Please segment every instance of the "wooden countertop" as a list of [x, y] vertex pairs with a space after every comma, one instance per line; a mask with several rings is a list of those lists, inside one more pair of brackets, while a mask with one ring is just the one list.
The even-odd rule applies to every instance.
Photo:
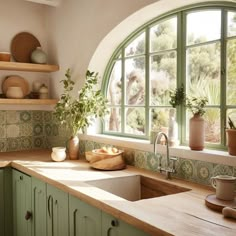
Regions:
[[[90, 168], [88, 163], [82, 160], [73, 161], [67, 160], [64, 162], [52, 162], [50, 155], [51, 151], [47, 150], [40, 150], [36, 151], [27, 151], [0, 153], [0, 168], [11, 166], [25, 173], [40, 179], [59, 188], [104, 211], [132, 225], [145, 231], [151, 235], [172, 235], [189, 236], [193, 235], [236, 236], [236, 221], [229, 218], [224, 218], [222, 214], [209, 209], [205, 205], [205, 198], [208, 194], [213, 193], [212, 189], [207, 187], [181, 180], [174, 179], [172, 180], [165, 180], [164, 176], [157, 173], [139, 169], [129, 166], [125, 170], [115, 171], [99, 171]], [[131, 202], [85, 183], [85, 181], [99, 179], [134, 175], [139, 174], [159, 179], [166, 182], [191, 189], [191, 191], [154, 198]]]

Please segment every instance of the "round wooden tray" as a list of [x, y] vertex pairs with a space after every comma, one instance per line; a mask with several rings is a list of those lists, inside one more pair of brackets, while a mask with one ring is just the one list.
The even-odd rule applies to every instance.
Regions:
[[206, 197], [205, 202], [206, 206], [212, 209], [213, 210], [217, 211], [222, 212], [222, 209], [227, 206], [228, 207], [235, 208], [236, 206], [236, 198], [233, 199], [235, 200], [230, 201], [226, 201], [218, 199], [217, 199], [215, 194], [211, 194]]
[[22, 32], [18, 34], [12, 39], [11, 46], [11, 52], [13, 57], [17, 62], [21, 62], [30, 63], [31, 61], [31, 54], [36, 48], [41, 46], [40, 43], [37, 38], [33, 35], [27, 32]]

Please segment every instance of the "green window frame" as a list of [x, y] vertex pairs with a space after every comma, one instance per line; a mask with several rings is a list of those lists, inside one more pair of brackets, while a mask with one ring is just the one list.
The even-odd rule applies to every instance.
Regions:
[[[119, 110], [120, 118], [120, 124], [119, 131], [109, 131], [103, 123], [103, 134], [118, 136], [129, 137], [148, 140], [150, 136], [151, 126], [151, 108], [159, 108], [168, 109], [172, 107], [169, 104], [151, 105], [149, 93], [150, 89], [150, 58], [153, 52], [150, 52], [150, 31], [151, 27], [159, 23], [167, 20], [176, 17], [177, 21], [177, 41], [175, 49], [169, 49], [165, 51], [176, 51], [176, 87], [179, 88], [183, 83], [186, 94], [188, 90], [187, 85], [186, 65], [187, 66], [186, 58], [187, 50], [193, 46], [191, 45], [187, 45], [186, 40], [187, 23], [186, 19], [188, 14], [193, 12], [211, 10], [221, 11], [221, 22], [220, 39], [199, 43], [200, 46], [208, 45], [213, 42], [219, 42], [220, 46], [220, 101], [218, 105], [212, 104], [206, 106], [207, 109], [214, 109], [218, 108], [220, 112], [219, 127], [220, 125], [220, 141], [215, 143], [205, 143], [208, 148], [226, 149], [226, 141], [225, 128], [227, 125], [227, 117], [229, 112], [233, 111], [232, 114], [234, 121], [236, 118], [236, 101], [231, 104], [227, 103], [227, 77], [228, 71], [232, 70], [233, 66], [228, 69], [227, 52], [227, 45], [234, 40], [236, 46], [236, 35], [227, 35], [227, 17], [229, 12], [236, 12], [236, 8], [235, 4], [229, 3], [220, 4], [218, 3], [204, 3], [202, 4], [197, 4], [178, 9], [160, 16], [148, 22], [139, 28], [120, 44], [111, 57], [107, 65], [104, 75], [102, 87], [104, 94], [107, 95], [109, 88], [109, 83], [113, 68], [116, 62], [119, 61], [121, 69], [120, 73], [121, 79], [121, 88], [120, 103], [115, 105], [109, 106]], [[125, 131], [125, 125], [126, 119], [125, 114], [126, 108], [132, 107], [131, 105], [127, 105], [125, 95], [126, 88], [125, 81], [125, 64], [127, 59], [137, 58], [137, 55], [127, 56], [125, 50], [129, 44], [142, 34], [145, 35], [145, 42], [143, 51], [138, 56], [143, 57], [145, 62], [145, 76], [144, 74], [145, 94], [144, 103], [140, 106], [134, 106], [136, 107], [140, 107], [145, 110], [145, 115], [144, 134], [133, 134]], [[187, 116], [186, 109], [183, 105], [176, 108], [177, 112], [176, 120], [180, 124], [179, 133], [180, 144], [185, 145], [187, 144]], [[232, 95], [236, 95], [236, 94], [231, 91]], [[235, 68], [236, 66], [236, 57], [235, 59]]]

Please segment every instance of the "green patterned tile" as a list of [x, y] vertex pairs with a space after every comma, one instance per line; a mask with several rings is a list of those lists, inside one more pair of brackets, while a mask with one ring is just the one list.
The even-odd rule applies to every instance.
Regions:
[[80, 155], [84, 155], [85, 153], [86, 148], [85, 147], [86, 142], [83, 140], [79, 140], [79, 153]]
[[0, 152], [6, 152], [7, 150], [7, 139], [5, 138], [1, 138], [0, 141]]
[[43, 123], [43, 111], [32, 111], [32, 121], [36, 123]]
[[39, 123], [38, 124], [34, 124], [33, 129], [33, 135], [35, 136], [39, 136], [43, 135], [43, 125]]
[[20, 143], [21, 147], [20, 145], [21, 150], [28, 150], [32, 149], [33, 145], [32, 147], [32, 141], [31, 137], [21, 137], [20, 139]]
[[52, 122], [52, 112], [50, 111], [44, 111], [43, 114], [43, 121], [46, 122]]
[[154, 171], [158, 171], [158, 157], [153, 153], [148, 153], [146, 159], [147, 157], [147, 164], [146, 169], [148, 169]]
[[44, 142], [45, 137], [44, 136], [41, 136], [37, 137], [33, 137], [33, 140], [32, 147], [37, 149], [44, 148], [45, 147]]
[[147, 153], [143, 151], [135, 151], [135, 166], [139, 168], [145, 169], [146, 165], [146, 157]]
[[29, 111], [20, 111], [20, 122], [24, 123], [29, 122], [33, 121], [32, 120], [31, 112]]
[[15, 138], [20, 136], [20, 126], [17, 124], [8, 124], [10, 125], [6, 125], [6, 137], [9, 138]]
[[52, 135], [54, 136], [58, 136], [59, 134], [58, 125], [54, 124], [52, 126]]
[[6, 151], [16, 151], [20, 150], [20, 138], [7, 138], [7, 144]]
[[18, 114], [21, 114], [17, 111], [7, 111], [6, 114], [6, 124], [18, 124], [20, 121], [20, 115]]
[[182, 178], [189, 180], [193, 179], [194, 177], [194, 167], [193, 160], [191, 160], [181, 159], [179, 163], [177, 163], [177, 175]]
[[24, 123], [19, 125], [20, 131], [20, 136], [32, 136], [33, 134], [33, 128], [32, 123]]
[[6, 138], [6, 125], [0, 125], [0, 137], [2, 138]]
[[203, 184], [208, 185], [210, 184], [210, 180], [212, 176], [213, 170], [213, 163], [198, 161], [196, 161], [196, 182]]
[[6, 124], [6, 113], [7, 115], [6, 111], [0, 111], [0, 125], [2, 125]]
[[224, 165], [214, 164], [214, 167], [212, 176], [223, 175], [233, 175], [233, 167], [231, 166]]
[[44, 125], [44, 131], [46, 136], [52, 136], [52, 125], [49, 123], [48, 123]]

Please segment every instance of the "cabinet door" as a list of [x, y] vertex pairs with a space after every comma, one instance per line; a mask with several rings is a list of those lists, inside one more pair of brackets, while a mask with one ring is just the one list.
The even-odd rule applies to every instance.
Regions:
[[13, 171], [13, 203], [13, 214], [14, 236], [31, 236], [32, 234], [32, 220], [31, 215], [32, 217], [31, 208], [31, 177], [24, 174], [18, 171], [14, 170]]
[[83, 202], [77, 198], [73, 197], [74, 196], [69, 196], [69, 210], [70, 232], [70, 236], [101, 236], [101, 210], [98, 209], [94, 207]]
[[47, 236], [68, 236], [69, 234], [69, 226], [68, 207], [68, 194], [50, 185], [47, 185]]
[[150, 235], [122, 221], [117, 219], [110, 215], [104, 212], [102, 212], [102, 236], [146, 236]]
[[33, 223], [33, 236], [46, 236], [47, 234], [47, 223], [46, 216], [47, 212], [46, 195], [46, 183], [34, 178], [32, 178], [32, 211], [33, 219], [32, 217]]
[[5, 211], [4, 206], [4, 170], [2, 169], [0, 169], [0, 235], [5, 235], [5, 231], [4, 218]]

